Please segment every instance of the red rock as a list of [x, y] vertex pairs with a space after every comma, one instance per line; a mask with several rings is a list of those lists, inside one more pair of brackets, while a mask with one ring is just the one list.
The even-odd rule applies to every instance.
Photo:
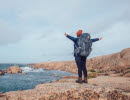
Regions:
[[[125, 82], [123, 81], [127, 80], [128, 81], [126, 81], [128, 85], [126, 86], [130, 87], [128, 83], [130, 82], [127, 79], [123, 77], [118, 78], [114, 77], [109, 77], [111, 76], [105, 77], [105, 75], [103, 79], [103, 77], [99, 77], [96, 79], [87, 80], [89, 81], [89, 84], [79, 84], [75, 82], [75, 79], [69, 79], [71, 78], [65, 79], [61, 79], [57, 81], [49, 83], [41, 84], [37, 85], [34, 89], [20, 91], [16, 91], [12, 92], [3, 93], [3, 95], [0, 99], [1, 100], [130, 100], [130, 97], [126, 93], [119, 91], [116, 89], [114, 88], [117, 88], [117, 84], [118, 84], [118, 88], [122, 87], [119, 85], [121, 84], [126, 88], [128, 87], [124, 86]], [[98, 85], [93, 85], [93, 84], [97, 84]], [[111, 85], [110, 86], [110, 87], [107, 86]], [[116, 78], [116, 82], [115, 80]], [[113, 83], [114, 81], [114, 85]], [[121, 80], [122, 79], [124, 80]]]
[[4, 71], [0, 69], [0, 75], [4, 75]]
[[16, 66], [11, 66], [13, 67], [10, 67], [6, 69], [7, 73], [22, 73], [22, 69], [20, 67]]
[[[108, 55], [100, 56], [92, 58], [87, 60], [87, 67], [88, 71], [90, 69], [100, 69], [106, 72], [113, 71], [119, 72], [123, 73], [121, 72], [122, 68], [123, 70], [125, 69], [126, 71], [129, 67], [130, 69], [130, 48], [126, 48], [128, 49], [125, 49], [120, 52]], [[33, 68], [40, 68], [54, 70], [52, 69], [58, 70], [69, 71], [67, 72], [77, 73], [77, 67], [74, 61], [61, 61], [57, 62], [47, 62], [39, 63], [34, 65]]]

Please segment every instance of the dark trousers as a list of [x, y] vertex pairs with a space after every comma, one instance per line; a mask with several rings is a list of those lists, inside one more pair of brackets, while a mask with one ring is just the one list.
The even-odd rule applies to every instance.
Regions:
[[75, 60], [78, 68], [78, 77], [81, 78], [82, 78], [82, 73], [83, 71], [84, 77], [87, 77], [87, 73], [86, 64], [86, 57], [80, 56], [75, 56]]

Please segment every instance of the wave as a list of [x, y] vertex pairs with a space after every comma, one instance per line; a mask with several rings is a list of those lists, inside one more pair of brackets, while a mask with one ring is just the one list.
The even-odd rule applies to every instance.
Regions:
[[29, 67], [21, 67], [22, 71], [23, 69], [23, 72], [27, 73], [25, 72], [44, 72], [44, 70], [42, 69], [33, 69]]

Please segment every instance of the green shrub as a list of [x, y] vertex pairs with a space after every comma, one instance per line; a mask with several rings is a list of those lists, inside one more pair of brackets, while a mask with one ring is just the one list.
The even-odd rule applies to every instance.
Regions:
[[93, 73], [89, 73], [88, 76], [89, 80], [91, 78], [93, 78], [97, 77], [97, 73], [95, 72], [91, 72]]
[[91, 69], [88, 71], [92, 72], [96, 72], [95, 69]]

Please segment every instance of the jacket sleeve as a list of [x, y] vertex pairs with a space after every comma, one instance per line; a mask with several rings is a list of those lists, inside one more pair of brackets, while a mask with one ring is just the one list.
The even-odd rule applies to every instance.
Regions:
[[76, 38], [69, 35], [65, 36], [74, 42], [76, 42]]
[[95, 38], [90, 40], [92, 40], [92, 42], [95, 42], [99, 40], [99, 38]]

